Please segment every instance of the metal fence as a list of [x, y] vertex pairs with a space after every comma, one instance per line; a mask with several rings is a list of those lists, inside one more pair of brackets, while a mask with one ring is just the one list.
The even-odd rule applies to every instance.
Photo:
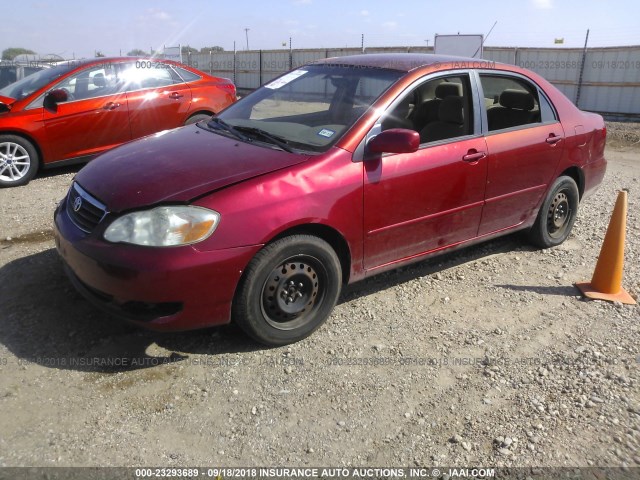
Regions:
[[[484, 47], [484, 59], [520, 66], [531, 70], [543, 76], [558, 88], [581, 109], [600, 113], [610, 120], [640, 120], [640, 46], [625, 46], [582, 49], [548, 48], [522, 48]], [[183, 55], [183, 62], [213, 75], [231, 78], [240, 91], [252, 90], [289, 70], [319, 59], [363, 53], [360, 47], [339, 49], [263, 50]], [[365, 53], [433, 53], [433, 47], [381, 47], [364, 49]]]

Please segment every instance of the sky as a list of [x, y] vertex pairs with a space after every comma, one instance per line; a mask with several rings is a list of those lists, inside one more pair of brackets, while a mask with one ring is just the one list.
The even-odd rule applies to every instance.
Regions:
[[[586, 30], [590, 29], [589, 46], [640, 45], [640, 3], [636, 0], [520, 0], [516, 1], [494, 0], [475, 1], [451, 0], [384, 1], [366, 0], [243, 0], [238, 2], [213, 0], [117, 0], [98, 2], [83, 0], [0, 0], [4, 19], [0, 32], [0, 50], [10, 47], [28, 48], [42, 55], [53, 53], [66, 58], [92, 57], [97, 50], [108, 56], [124, 54], [135, 48], [147, 51], [160, 49], [164, 46], [188, 45], [196, 48], [220, 46], [226, 50], [247, 49], [247, 37], [250, 49], [280, 49], [291, 40], [293, 48], [327, 48], [360, 47], [363, 34], [365, 46], [418, 46], [433, 45], [434, 34], [487, 34], [495, 26], [486, 39], [486, 46], [533, 47], [580, 47], [584, 45]], [[554, 45], [555, 38], [564, 38], [564, 45]]]

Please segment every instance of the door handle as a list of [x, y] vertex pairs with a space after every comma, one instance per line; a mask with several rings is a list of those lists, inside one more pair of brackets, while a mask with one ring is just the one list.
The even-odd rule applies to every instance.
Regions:
[[547, 143], [551, 145], [554, 145], [562, 140], [563, 137], [554, 135], [555, 134], [550, 134], [548, 138], [546, 140]]
[[177, 92], [172, 92], [174, 93], [169, 94], [169, 97], [173, 99], [179, 99], [183, 97], [183, 95]]
[[481, 151], [479, 152], [474, 149], [470, 149], [467, 154], [462, 157], [462, 160], [466, 162], [470, 162], [471, 163], [476, 162], [485, 157], [486, 157], [486, 153]]
[[116, 109], [120, 107], [120, 104], [115, 102], [108, 102], [108, 103], [104, 105], [103, 109], [108, 110], [112, 110]]

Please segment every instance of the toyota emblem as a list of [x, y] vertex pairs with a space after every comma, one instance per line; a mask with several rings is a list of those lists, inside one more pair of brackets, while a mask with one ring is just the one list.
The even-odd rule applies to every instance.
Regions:
[[79, 195], [74, 201], [73, 204], [73, 208], [74, 212], [78, 212], [81, 209], [82, 205], [82, 199]]

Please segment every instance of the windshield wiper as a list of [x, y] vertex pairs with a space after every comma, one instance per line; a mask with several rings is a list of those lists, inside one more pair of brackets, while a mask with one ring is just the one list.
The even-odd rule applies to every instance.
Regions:
[[245, 141], [250, 142], [251, 140], [250, 138], [240, 132], [234, 127], [230, 125], [221, 119], [213, 117], [207, 122], [207, 126], [212, 129], [218, 130], [222, 130], [230, 133], [239, 139]]
[[272, 134], [264, 130], [255, 127], [241, 126], [236, 126], [231, 128], [233, 128], [240, 131], [244, 133], [249, 133], [267, 140], [271, 143], [276, 145], [283, 150], [289, 153], [293, 153], [294, 151], [287, 143], [287, 141], [283, 138]]

